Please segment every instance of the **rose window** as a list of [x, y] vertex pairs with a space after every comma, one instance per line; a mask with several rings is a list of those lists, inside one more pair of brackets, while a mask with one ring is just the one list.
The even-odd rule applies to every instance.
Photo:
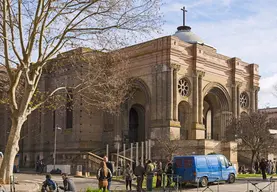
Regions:
[[247, 108], [249, 103], [249, 99], [247, 94], [244, 92], [240, 94], [240, 106], [243, 108]]
[[190, 91], [190, 86], [188, 81], [184, 78], [183, 78], [179, 80], [178, 85], [178, 89], [179, 93], [183, 96], [188, 96]]

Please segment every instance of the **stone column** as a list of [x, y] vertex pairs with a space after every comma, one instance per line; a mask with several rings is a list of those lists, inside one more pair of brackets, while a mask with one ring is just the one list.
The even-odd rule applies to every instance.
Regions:
[[250, 95], [250, 112], [255, 112], [255, 90], [254, 86], [251, 90]]
[[193, 119], [194, 123], [198, 124], [198, 113], [199, 109], [198, 104], [198, 88], [199, 90], [198, 83], [198, 75], [197, 71], [196, 71], [193, 78]]
[[236, 119], [237, 115], [237, 105], [238, 107], [237, 103], [239, 102], [237, 96], [237, 86], [235, 82], [232, 86], [232, 105], [233, 111], [232, 109], [233, 115]]
[[237, 88], [237, 117], [240, 117], [240, 97], [241, 91], [240, 93], [240, 88], [242, 84], [241, 82], [236, 82]]
[[221, 126], [221, 131], [220, 135], [221, 139], [224, 139], [225, 137], [225, 133], [227, 125], [228, 126], [230, 118], [232, 117], [232, 112], [227, 111], [223, 111], [222, 114], [221, 121], [222, 119]]
[[255, 86], [254, 89], [254, 100], [253, 98], [255, 105], [254, 103], [255, 110], [254, 108], [255, 113], [258, 109], [258, 93], [260, 89], [258, 86]]
[[[193, 118], [192, 137], [191, 139], [204, 139], [205, 137], [205, 128], [203, 127], [202, 120], [200, 120], [200, 118], [202, 119], [203, 108], [202, 91], [202, 78], [203, 77], [199, 77], [201, 73], [201, 76], [205, 75], [204, 74], [203, 72], [204, 71], [196, 70], [194, 74], [193, 81]], [[199, 80], [201, 80], [200, 84], [199, 81]]]
[[201, 71], [197, 71], [198, 75], [198, 122], [199, 124], [203, 124], [203, 95], [202, 84], [203, 78], [205, 74], [205, 72]]
[[177, 85], [178, 87], [177, 73], [180, 69], [180, 65], [176, 64], [170, 64], [170, 66], [173, 70], [173, 75], [172, 79], [173, 91], [172, 90], [173, 94], [172, 93], [173, 98], [172, 103], [169, 104], [173, 106], [173, 120], [176, 121], [178, 120], [177, 109], [178, 111], [177, 96], [177, 90], [178, 92]]

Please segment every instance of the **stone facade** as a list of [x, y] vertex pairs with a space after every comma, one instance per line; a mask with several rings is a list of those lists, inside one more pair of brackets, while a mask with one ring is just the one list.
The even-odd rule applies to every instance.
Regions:
[[[131, 99], [123, 106], [124, 110], [120, 116], [112, 116], [92, 108], [89, 112], [85, 111], [81, 98], [73, 94], [74, 106], [71, 116], [73, 120], [68, 128], [68, 115], [66, 109], [61, 108], [54, 111], [37, 111], [33, 113], [25, 124], [22, 134], [27, 136], [20, 143], [22, 157], [25, 165], [32, 165], [38, 159], [46, 158], [52, 154], [54, 142], [54, 126], [63, 127], [62, 131], [57, 131], [57, 153], [63, 153], [100, 150], [104, 148], [106, 143], [113, 147], [116, 143], [123, 143], [137, 142], [156, 138], [163, 135], [170, 135], [171, 139], [192, 140], [201, 140], [204, 154], [213, 150], [209, 146], [213, 142], [217, 143], [225, 137], [225, 128], [229, 119], [232, 115], [236, 117], [243, 113], [247, 113], [257, 110], [259, 85], [258, 64], [249, 64], [236, 57], [229, 57], [219, 54], [215, 48], [204, 44], [185, 42], [174, 36], [167, 36], [122, 49], [121, 52], [129, 54], [131, 60], [129, 74], [134, 77], [139, 88]], [[42, 89], [47, 90], [57, 81], [74, 83], [73, 72], [69, 69], [64, 72], [44, 76], [39, 84]], [[1, 130], [8, 130], [6, 110], [0, 109], [0, 120]], [[5, 139], [0, 138], [1, 151], [5, 143]], [[221, 152], [226, 153], [226, 147], [221, 148]]]

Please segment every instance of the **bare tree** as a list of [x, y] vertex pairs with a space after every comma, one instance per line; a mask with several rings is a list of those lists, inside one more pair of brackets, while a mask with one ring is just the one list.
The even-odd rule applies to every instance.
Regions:
[[[12, 123], [3, 161], [0, 171], [0, 183], [8, 183], [12, 170], [15, 157], [19, 149], [18, 143], [22, 126], [30, 114], [39, 107], [43, 105], [56, 94], [62, 90], [66, 90], [66, 86], [58, 87], [50, 92], [40, 94], [38, 87], [41, 77], [54, 61], [50, 60], [59, 53], [73, 47], [88, 46], [95, 50], [106, 51], [124, 46], [128, 41], [133, 43], [140, 33], [149, 34], [159, 26], [160, 17], [159, 10], [159, 0], [146, 0], [142, 1], [124, 0], [43, 0], [36, 1], [22, 0], [0, 0], [0, 64], [5, 68], [6, 78], [2, 78], [3, 81], [7, 81], [6, 93], [7, 97], [6, 101], [11, 112], [11, 121]], [[82, 54], [77, 60], [85, 60], [89, 66], [89, 62]], [[85, 93], [84, 88], [90, 84], [85, 84], [81, 90]], [[96, 97], [94, 102], [90, 101], [95, 104], [100, 97]], [[84, 82], [83, 76], [79, 81]], [[106, 87], [98, 84], [98, 87]], [[86, 91], [92, 94], [93, 91]], [[88, 74], [86, 77], [92, 76]]]
[[257, 112], [256, 113], [246, 114], [241, 115], [239, 118], [233, 118], [230, 123], [226, 130], [226, 136], [228, 141], [233, 140], [238, 141], [238, 150], [251, 151], [251, 167], [253, 167], [254, 159], [257, 155], [267, 151], [267, 149], [275, 145], [275, 139], [271, 133], [270, 135], [270, 129], [276, 129], [276, 119], [268, 118], [267, 113]]
[[179, 152], [180, 148], [181, 150], [180, 140], [172, 138], [173, 137], [172, 135], [174, 134], [167, 135], [169, 134], [165, 134], [157, 138], [155, 145], [156, 149], [160, 151], [162, 155], [162, 159], [172, 159], [173, 155], [177, 155], [175, 154]]

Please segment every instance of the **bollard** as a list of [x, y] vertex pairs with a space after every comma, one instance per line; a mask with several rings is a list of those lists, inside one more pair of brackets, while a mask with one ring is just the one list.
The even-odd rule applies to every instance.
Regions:
[[11, 192], [15, 192], [15, 186], [14, 179], [14, 175], [11, 175], [10, 178], [10, 190]]

